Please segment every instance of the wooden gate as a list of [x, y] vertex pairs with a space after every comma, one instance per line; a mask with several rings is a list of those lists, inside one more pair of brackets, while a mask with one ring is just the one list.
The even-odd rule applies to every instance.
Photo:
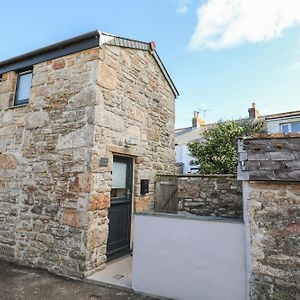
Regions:
[[178, 183], [177, 182], [177, 176], [175, 175], [157, 175], [156, 179], [155, 196], [155, 203], [154, 208], [155, 212], [167, 212], [165, 213], [177, 212], [178, 207], [177, 190]]

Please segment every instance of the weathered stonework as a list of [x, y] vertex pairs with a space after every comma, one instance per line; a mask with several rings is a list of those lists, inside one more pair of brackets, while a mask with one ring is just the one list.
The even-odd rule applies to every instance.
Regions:
[[251, 299], [298, 299], [300, 295], [299, 267], [300, 261], [300, 183], [284, 183], [256, 182], [249, 181], [248, 186], [248, 214], [250, 226], [251, 244], [252, 271], [251, 280]]
[[243, 180], [243, 193], [245, 213], [245, 223], [247, 231], [249, 251], [248, 255], [250, 295], [250, 299], [299, 299], [300, 295], [299, 267], [300, 257], [300, 177], [296, 175], [299, 168], [299, 159], [296, 155], [299, 149], [300, 141], [300, 135], [291, 137], [280, 135], [240, 140], [239, 180]]
[[187, 213], [200, 216], [225, 217], [243, 219], [242, 183], [238, 181], [234, 175], [172, 175], [160, 174], [156, 176], [155, 208], [154, 206], [155, 212], [174, 213]]
[[242, 186], [241, 182], [237, 181], [235, 176], [225, 175], [208, 176], [192, 175], [187, 176], [178, 176], [178, 192], [177, 196], [179, 201], [178, 207], [180, 211], [184, 211], [193, 214], [201, 216], [233, 217], [234, 218], [243, 218], [242, 193]]
[[[37, 64], [33, 66], [33, 78], [29, 105], [13, 107], [17, 74], [13, 71], [3, 74], [0, 86], [0, 257], [23, 264], [42, 267], [58, 274], [80, 277], [86, 276], [104, 267], [106, 259], [106, 245], [108, 234], [108, 209], [110, 205], [111, 175], [113, 154], [128, 155], [134, 158], [134, 210], [152, 210], [153, 203], [154, 175], [162, 170], [173, 173], [174, 159], [174, 130], [175, 96], [173, 92], [152, 55], [149, 51], [104, 45], [98, 47]], [[150, 179], [150, 190], [148, 195], [141, 197], [139, 183], [141, 178]], [[138, 145], [130, 147], [125, 146], [125, 137], [133, 137]], [[108, 167], [99, 167], [100, 157], [108, 157]]]
[[294, 133], [288, 134], [276, 134], [268, 135], [262, 138], [257, 135], [257, 138], [247, 139], [239, 139], [239, 161], [238, 174], [241, 179], [250, 180], [289, 181], [298, 181], [300, 177], [300, 134]]

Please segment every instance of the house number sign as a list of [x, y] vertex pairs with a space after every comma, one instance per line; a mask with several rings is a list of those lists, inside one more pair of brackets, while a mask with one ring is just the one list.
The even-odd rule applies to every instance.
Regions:
[[101, 158], [100, 159], [99, 166], [102, 167], [107, 167], [108, 165], [108, 158], [103, 157]]

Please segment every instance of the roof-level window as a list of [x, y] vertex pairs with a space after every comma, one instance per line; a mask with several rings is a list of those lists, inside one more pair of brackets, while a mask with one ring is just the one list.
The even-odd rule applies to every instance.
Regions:
[[300, 132], [300, 122], [292, 122], [290, 123], [280, 124], [281, 128], [281, 132], [283, 133], [296, 132]]
[[17, 105], [15, 106], [25, 104], [29, 102], [30, 91], [31, 87], [32, 77], [32, 70], [26, 70], [28, 71], [20, 72], [18, 75], [17, 87], [16, 91], [15, 102], [14, 104]]

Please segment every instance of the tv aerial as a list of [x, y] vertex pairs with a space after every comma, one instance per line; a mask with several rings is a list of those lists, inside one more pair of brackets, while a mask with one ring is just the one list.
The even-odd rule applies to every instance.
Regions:
[[210, 111], [212, 110], [207, 108], [201, 108], [203, 109], [198, 109], [199, 112], [204, 113], [202, 114], [203, 116], [203, 120], [206, 121], [206, 114], [209, 110]]

